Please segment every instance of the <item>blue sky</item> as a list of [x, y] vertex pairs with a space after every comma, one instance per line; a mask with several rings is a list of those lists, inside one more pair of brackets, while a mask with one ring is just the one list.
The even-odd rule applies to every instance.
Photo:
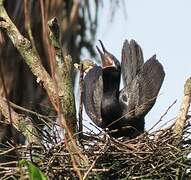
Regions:
[[[104, 6], [99, 15], [100, 18], [98, 28], [97, 39], [101, 39], [104, 43], [107, 49], [115, 55], [119, 60], [121, 57], [121, 50], [124, 39], [135, 39], [142, 47], [145, 60], [146, 60], [154, 54], [156, 54], [159, 61], [163, 64], [166, 74], [165, 80], [161, 90], [160, 95], [154, 107], [146, 117], [146, 129], [148, 129], [159, 120], [161, 116], [172, 103], [177, 99], [177, 103], [172, 108], [164, 118], [165, 122], [175, 117], [178, 113], [183, 94], [183, 86], [185, 81], [191, 74], [191, 25], [190, 21], [191, 15], [191, 0], [125, 0], [125, 1], [126, 16], [124, 13], [124, 6], [120, 6], [115, 14], [113, 21], [111, 23], [110, 14], [110, 9], [111, 9], [109, 1], [104, 1]], [[98, 41], [95, 43], [98, 44]]]
[[165, 121], [169, 120], [177, 115], [182, 99], [184, 82], [191, 74], [191, 25], [190, 21], [191, 15], [191, 0], [127, 0], [125, 2], [126, 15], [124, 12], [124, 6], [120, 6], [115, 14], [112, 23], [110, 20], [110, 8], [109, 1], [104, 1], [104, 8], [100, 13], [100, 19], [98, 27], [97, 40], [101, 38], [108, 50], [110, 50], [119, 60], [121, 57], [121, 50], [124, 39], [135, 39], [142, 47], [145, 60], [146, 60], [154, 54], [157, 54], [157, 57], [164, 67], [166, 75], [160, 94], [156, 104], [149, 114], [146, 117], [146, 127], [147, 129], [157, 122], [161, 116], [172, 103], [177, 99], [177, 103], [172, 108], [164, 118]]

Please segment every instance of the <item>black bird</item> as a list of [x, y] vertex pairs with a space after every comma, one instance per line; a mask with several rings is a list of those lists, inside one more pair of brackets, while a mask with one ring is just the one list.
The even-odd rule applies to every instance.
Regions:
[[[103, 52], [96, 46], [99, 53], [100, 53], [102, 62], [102, 67], [95, 65], [86, 75], [84, 79], [84, 105], [86, 112], [90, 118], [95, 124], [103, 129], [108, 128], [112, 137], [120, 137], [124, 136], [132, 139], [144, 131], [144, 126], [145, 122], [144, 117], [148, 113], [155, 103], [158, 94], [164, 79], [165, 73], [162, 66], [156, 58], [156, 54], [144, 63], [141, 47], [132, 39], [130, 43], [126, 40], [124, 43], [122, 51], [122, 58], [121, 65], [115, 56], [114, 56], [106, 50], [102, 42], [100, 40]], [[124, 88], [119, 92], [121, 74], [122, 76]]]

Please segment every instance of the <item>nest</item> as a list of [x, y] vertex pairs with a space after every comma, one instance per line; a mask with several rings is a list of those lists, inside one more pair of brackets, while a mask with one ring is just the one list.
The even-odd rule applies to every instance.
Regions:
[[[184, 130], [184, 137], [178, 146], [174, 144], [174, 137], [170, 127], [164, 130], [160, 130], [150, 133], [145, 133], [134, 139], [129, 140], [124, 138], [120, 139], [115, 139], [111, 137], [106, 133], [94, 134], [90, 133], [86, 134], [80, 145], [82, 153], [89, 159], [89, 166], [82, 166], [78, 168], [87, 179], [145, 179], [191, 179], [191, 158], [189, 158], [189, 154], [191, 151], [191, 144], [189, 139], [191, 126], [187, 125]], [[66, 146], [65, 141], [60, 139], [59, 143], [57, 135], [51, 133], [47, 136], [44, 136], [44, 142], [41, 146], [33, 145], [13, 147], [5, 149], [0, 152], [0, 156], [6, 156], [12, 151], [16, 152], [20, 159], [26, 159], [30, 161], [35, 165], [50, 179], [79, 179], [72, 164], [71, 157], [71, 152], [68, 152]], [[22, 173], [22, 179], [27, 179], [27, 173], [26, 168], [20, 166], [17, 161], [12, 161], [0, 164], [1, 173], [4, 177], [10, 177], [21, 178]]]

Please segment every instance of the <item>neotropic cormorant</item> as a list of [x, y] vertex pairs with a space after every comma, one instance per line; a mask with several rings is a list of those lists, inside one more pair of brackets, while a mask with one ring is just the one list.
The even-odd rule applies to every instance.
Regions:
[[[84, 79], [84, 104], [86, 112], [92, 121], [98, 126], [102, 128], [108, 128], [112, 137], [121, 137], [123, 136], [131, 138], [135, 137], [144, 131], [144, 116], [148, 113], [155, 103], [158, 94], [164, 79], [165, 73], [162, 66], [156, 58], [156, 54], [144, 63], [141, 47], [132, 39], [130, 43], [126, 40], [124, 43], [122, 51], [122, 58], [121, 65], [115, 56], [114, 56], [106, 50], [102, 42], [100, 40], [103, 52], [96, 46], [101, 56], [102, 63], [102, 67], [95, 65], [86, 75]], [[121, 74], [123, 80], [124, 88], [119, 92], [120, 82], [120, 78]]]

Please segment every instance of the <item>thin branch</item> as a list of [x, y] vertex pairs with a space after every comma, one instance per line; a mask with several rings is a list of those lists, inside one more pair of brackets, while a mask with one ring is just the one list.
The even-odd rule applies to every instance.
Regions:
[[108, 145], [108, 138], [105, 140], [107, 140], [105, 144], [102, 149], [100, 149], [98, 153], [99, 155], [96, 156], [95, 159], [89, 168], [86, 172], [83, 178], [83, 180], [86, 180], [84, 179], [88, 178], [88, 174], [90, 173], [90, 170], [91, 172], [94, 167], [98, 159], [103, 155], [105, 150]]
[[160, 118], [148, 131], [149, 132], [150, 131], [155, 127], [162, 121], [164, 116], [167, 115], [167, 114], [172, 107], [176, 104], [177, 100], [175, 100], [167, 109]]
[[80, 99], [79, 108], [79, 112], [78, 117], [79, 115], [79, 121], [78, 119], [79, 123], [79, 128], [78, 126], [79, 130], [78, 128], [79, 135], [79, 139], [80, 143], [83, 136], [83, 125], [82, 121], [83, 119], [82, 115], [83, 109], [83, 92], [84, 94], [83, 89], [83, 77], [84, 75], [83, 64], [81, 64], [80, 73], [80, 78], [79, 82], [80, 90]]
[[24, 0], [24, 14], [25, 24], [25, 28], [28, 33], [28, 35], [32, 45], [32, 48], [35, 49], [33, 50], [37, 52], [36, 46], [35, 43], [32, 32], [31, 27], [30, 13], [29, 8], [29, 2], [28, 0]]

